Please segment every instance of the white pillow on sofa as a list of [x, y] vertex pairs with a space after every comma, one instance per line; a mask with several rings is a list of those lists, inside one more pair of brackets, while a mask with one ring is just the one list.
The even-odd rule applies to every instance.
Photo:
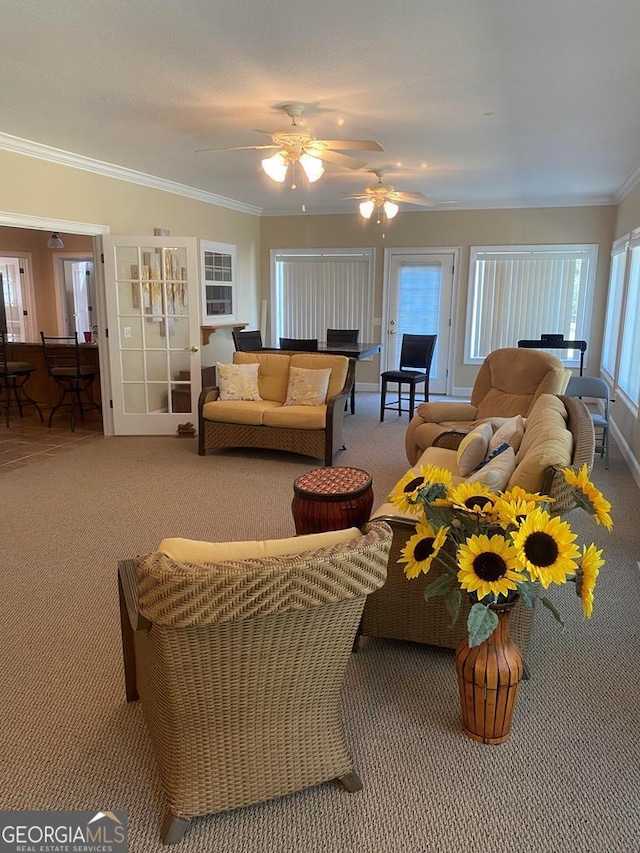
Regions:
[[237, 400], [250, 401], [261, 401], [258, 385], [258, 377], [259, 363], [239, 364], [228, 364], [216, 362], [216, 370], [219, 392], [219, 399], [223, 401]]
[[492, 436], [492, 428], [491, 423], [487, 422], [480, 425], [463, 437], [458, 447], [456, 454], [456, 462], [459, 476], [466, 477], [473, 472], [487, 455], [488, 451], [489, 442]]
[[499, 453], [467, 478], [466, 482], [479, 482], [485, 485], [493, 491], [501, 491], [505, 489], [516, 467], [515, 453], [512, 447], [508, 445], [505, 450]]
[[507, 419], [495, 432], [489, 442], [489, 454], [505, 442], [511, 446], [516, 454], [524, 436], [525, 423], [521, 415], [517, 415]]
[[289, 379], [285, 406], [321, 406], [325, 404], [331, 373], [331, 368], [321, 369], [310, 369], [291, 366], [289, 370]]

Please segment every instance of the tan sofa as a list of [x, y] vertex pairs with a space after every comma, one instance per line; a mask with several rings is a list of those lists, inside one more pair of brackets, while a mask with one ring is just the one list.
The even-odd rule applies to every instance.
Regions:
[[[465, 634], [469, 603], [464, 596], [459, 618], [452, 628], [442, 599], [437, 597], [424, 602], [422, 592], [427, 583], [443, 574], [442, 566], [435, 560], [428, 576], [421, 575], [419, 579], [407, 580], [397, 562], [407, 541], [415, 533], [416, 517], [400, 513], [393, 504], [386, 502], [372, 511], [371, 518], [386, 521], [393, 529], [393, 542], [390, 555], [387, 581], [383, 587], [370, 596], [365, 607], [361, 629], [362, 634], [408, 640], [455, 649]], [[571, 492], [564, 479], [561, 468], [570, 467], [577, 471], [585, 462], [590, 470], [593, 463], [595, 442], [592, 422], [588, 409], [580, 399], [544, 394], [537, 399], [525, 423], [525, 433], [516, 457], [517, 466], [508, 484], [509, 489], [517, 484], [528, 490], [555, 497], [555, 509], [566, 512], [575, 505]], [[440, 446], [427, 447], [414, 467], [419, 473], [420, 466], [431, 462], [452, 470], [454, 483], [462, 480], [457, 471], [455, 447], [463, 434], [454, 431], [437, 439]], [[533, 611], [518, 603], [511, 616], [511, 635], [524, 653], [528, 645], [533, 623]]]
[[566, 369], [560, 360], [550, 353], [522, 348], [505, 348], [495, 350], [486, 357], [476, 378], [469, 403], [441, 402], [429, 402], [421, 404], [409, 425], [406, 435], [405, 447], [409, 463], [414, 464], [425, 450], [443, 432], [453, 429], [469, 430], [482, 421], [491, 420], [495, 425], [499, 425], [499, 420], [517, 415], [527, 416], [533, 405], [541, 394], [564, 394], [572, 371]]
[[[207, 451], [228, 447], [248, 447], [282, 450], [323, 459], [325, 465], [331, 465], [337, 450], [344, 449], [342, 431], [345, 403], [354, 381], [355, 360], [343, 356], [312, 353], [235, 352], [233, 358], [235, 364], [259, 363], [258, 384], [261, 400], [221, 400], [218, 387], [204, 388], [199, 397], [199, 455], [205, 455]], [[332, 369], [325, 404], [318, 406], [285, 406], [290, 366], [308, 369]]]

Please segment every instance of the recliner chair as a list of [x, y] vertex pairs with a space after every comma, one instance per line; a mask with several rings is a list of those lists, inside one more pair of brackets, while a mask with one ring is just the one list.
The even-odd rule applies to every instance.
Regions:
[[475, 380], [470, 403], [460, 403], [444, 401], [421, 403], [409, 424], [405, 438], [406, 455], [411, 465], [415, 464], [425, 449], [433, 444], [436, 438], [444, 432], [451, 430], [469, 431], [479, 422], [489, 420], [498, 425], [505, 419], [519, 414], [525, 417], [540, 394], [563, 394], [572, 374], [555, 355], [542, 351], [515, 347], [494, 350], [486, 357]]

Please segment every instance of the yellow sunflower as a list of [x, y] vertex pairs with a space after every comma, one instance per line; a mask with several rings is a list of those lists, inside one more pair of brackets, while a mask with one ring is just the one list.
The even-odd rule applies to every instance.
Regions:
[[494, 521], [504, 527], [519, 525], [526, 516], [536, 508], [535, 502], [526, 500], [522, 498], [514, 499], [508, 499], [502, 496], [497, 499], [495, 503], [492, 517]]
[[566, 522], [561, 521], [559, 517], [551, 517], [548, 512], [538, 508], [529, 514], [521, 523], [518, 529], [510, 534], [518, 553], [518, 560], [522, 569], [527, 571], [533, 580], [539, 580], [545, 590], [552, 583], [565, 583], [568, 575], [574, 573], [577, 569], [576, 561], [579, 556], [578, 546], [574, 544], [575, 536]]
[[554, 501], [554, 499], [546, 495], [542, 495], [538, 493], [531, 493], [516, 484], [510, 489], [502, 493], [501, 497], [507, 501], [524, 501], [533, 504], [534, 508], [539, 503], [550, 503]]
[[418, 577], [421, 572], [427, 574], [431, 567], [432, 562], [446, 541], [448, 528], [442, 527], [436, 531], [428, 521], [424, 520], [417, 525], [415, 534], [407, 542], [402, 551], [402, 556], [397, 562], [406, 563], [404, 570], [405, 576], [410, 579]]
[[454, 507], [463, 510], [472, 515], [478, 518], [490, 518], [493, 512], [495, 502], [498, 496], [489, 489], [485, 484], [478, 482], [463, 482], [452, 488], [448, 496], [448, 503]]
[[396, 485], [390, 494], [388, 500], [402, 512], [414, 514], [418, 514], [422, 508], [422, 503], [417, 500], [418, 492], [429, 484], [441, 484], [440, 492], [445, 492], [451, 486], [451, 471], [430, 464], [426, 466], [421, 466], [419, 474], [412, 470], [408, 471]]
[[600, 569], [605, 562], [602, 558], [602, 550], [597, 550], [594, 544], [590, 544], [588, 547], [583, 545], [583, 551], [581, 564], [576, 577], [577, 587], [577, 591], [582, 601], [584, 614], [586, 618], [590, 618], [592, 614], [594, 596], [593, 592], [598, 574]]
[[462, 588], [477, 593], [479, 600], [491, 594], [506, 596], [510, 590], [517, 589], [517, 581], [527, 580], [518, 569], [516, 548], [504, 536], [497, 534], [490, 537], [484, 534], [470, 536], [459, 548], [457, 557], [459, 566], [458, 580]]
[[589, 479], [588, 468], [586, 462], [577, 474], [569, 468], [564, 469], [563, 473], [566, 481], [574, 490], [578, 504], [593, 516], [596, 523], [601, 524], [610, 532], [613, 524], [610, 514], [611, 505]]

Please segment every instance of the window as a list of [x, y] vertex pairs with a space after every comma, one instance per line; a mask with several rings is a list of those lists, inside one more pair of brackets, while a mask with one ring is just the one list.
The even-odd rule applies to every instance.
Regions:
[[640, 229], [636, 229], [632, 234], [616, 242], [613, 248], [602, 360], [602, 371], [616, 388], [621, 398], [637, 417], [640, 412], [640, 371], [638, 365], [640, 358]]
[[619, 329], [627, 263], [627, 256], [629, 245], [629, 240], [628, 236], [614, 243], [611, 255], [611, 266], [602, 351], [602, 371], [610, 382], [614, 385], [617, 372], [618, 346], [620, 338]]
[[209, 241], [201, 241], [203, 281], [203, 322], [214, 320], [234, 320], [235, 296], [234, 292], [236, 264], [236, 245], [217, 243]]
[[[519, 339], [538, 339], [543, 333], [562, 333], [566, 339], [587, 339], [597, 258], [597, 245], [485, 247], [471, 247], [465, 350], [465, 363], [481, 363], [488, 353], [497, 348], [516, 346]], [[569, 366], [579, 366], [579, 350], [559, 350], [555, 353]]]
[[280, 336], [325, 339], [327, 328], [359, 328], [361, 341], [373, 340], [373, 250], [355, 250], [284, 250], [272, 252], [273, 274], [273, 300], [272, 334], [275, 342]]

